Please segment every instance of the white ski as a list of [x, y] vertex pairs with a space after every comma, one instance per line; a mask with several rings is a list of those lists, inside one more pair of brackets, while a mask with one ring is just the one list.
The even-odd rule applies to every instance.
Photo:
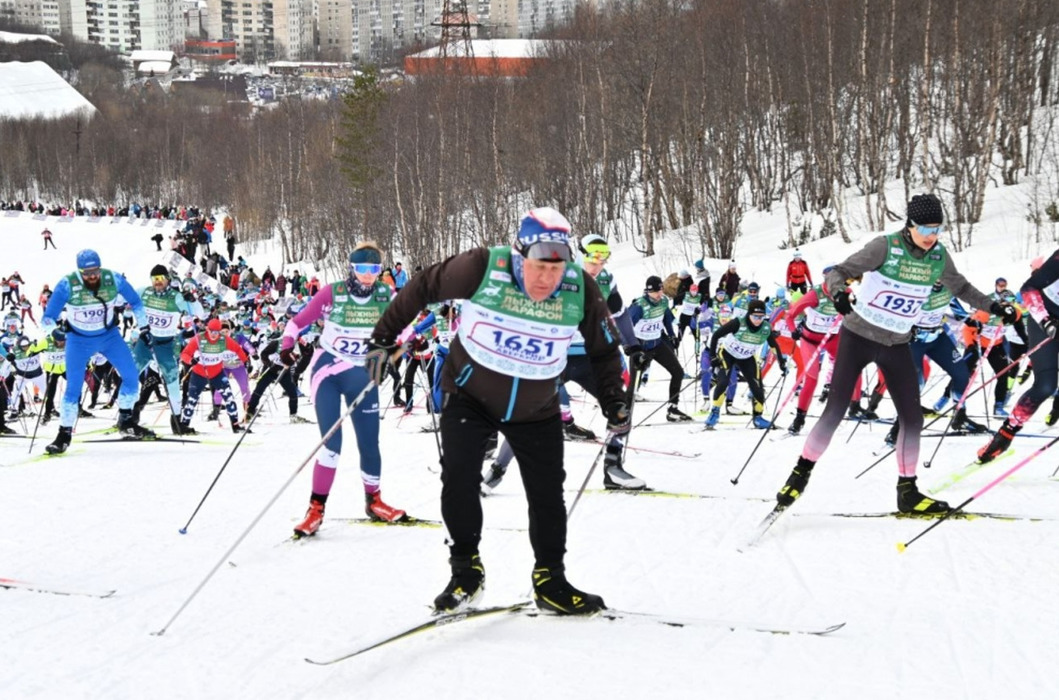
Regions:
[[101, 598], [109, 598], [115, 594], [117, 590], [95, 590], [64, 587], [6, 578], [0, 578], [0, 588], [28, 590], [38, 592], [59, 595], [74, 595]]

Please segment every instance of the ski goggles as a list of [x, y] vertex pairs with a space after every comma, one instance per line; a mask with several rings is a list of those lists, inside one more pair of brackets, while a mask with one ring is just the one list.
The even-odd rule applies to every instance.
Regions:
[[152, 282], [159, 282], [168, 283], [169, 279], [167, 275], [155, 275], [151, 277]]
[[382, 265], [378, 263], [351, 263], [351, 268], [355, 273], [365, 275], [380, 275], [382, 270]]
[[917, 230], [920, 235], [925, 236], [939, 235], [942, 228], [941, 225], [930, 227], [922, 225], [917, 224], [916, 227]]
[[584, 261], [590, 263], [601, 264], [606, 262], [610, 256], [610, 252], [594, 251], [596, 252], [591, 251], [584, 254]]
[[80, 269], [80, 273], [83, 278], [99, 278], [101, 275], [101, 267], [93, 267], [91, 268]]
[[565, 242], [538, 240], [525, 247], [522, 248], [521, 253], [524, 258], [552, 262], [565, 262], [571, 260], [571, 251], [569, 245]]

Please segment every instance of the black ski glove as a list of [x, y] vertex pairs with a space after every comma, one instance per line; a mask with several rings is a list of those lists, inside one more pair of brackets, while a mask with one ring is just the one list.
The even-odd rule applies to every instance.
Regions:
[[140, 333], [139, 337], [142, 343], [143, 342], [145, 347], [150, 348], [152, 347], [154, 340], [149, 326], [144, 326], [139, 329]]
[[642, 370], [646, 365], [646, 357], [640, 345], [633, 345], [624, 349], [629, 362], [630, 371], [634, 373]]
[[833, 303], [836, 310], [839, 314], [848, 315], [853, 312], [853, 304], [856, 298], [852, 298], [848, 290], [843, 290], [833, 294], [832, 297]]
[[365, 366], [372, 381], [378, 386], [382, 386], [389, 373], [391, 364], [391, 356], [396, 349], [395, 342], [383, 339], [372, 339], [368, 345], [368, 351], [365, 357]]
[[1055, 338], [1059, 329], [1059, 322], [1049, 315], [1040, 325], [1045, 334], [1051, 339]]
[[286, 367], [292, 367], [297, 361], [295, 354], [295, 347], [290, 348], [282, 349], [279, 354], [279, 358], [282, 364]]
[[1012, 304], [1005, 302], [994, 302], [989, 306], [990, 313], [1001, 318], [1005, 325], [1012, 325], [1018, 320], [1019, 316], [1018, 312]]

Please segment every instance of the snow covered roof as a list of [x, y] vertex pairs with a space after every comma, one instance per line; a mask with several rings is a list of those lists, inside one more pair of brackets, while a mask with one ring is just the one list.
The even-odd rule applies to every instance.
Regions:
[[137, 65], [136, 69], [139, 74], [150, 75], [148, 74], [160, 75], [164, 75], [173, 68], [172, 63], [165, 61], [143, 61]]
[[[554, 43], [548, 40], [526, 39], [492, 39], [488, 40], [474, 40], [470, 42], [472, 51], [475, 57], [484, 58], [532, 58], [544, 55], [547, 46]], [[412, 58], [429, 58], [438, 56], [440, 47], [436, 46], [413, 55]], [[463, 43], [456, 43], [449, 47], [448, 56], [454, 56], [463, 55]]]
[[154, 62], [156, 61], [168, 63], [172, 63], [176, 57], [174, 51], [158, 50], [136, 50], [131, 53], [129, 58], [133, 63], [146, 62]]
[[59, 118], [82, 111], [93, 113], [97, 111], [94, 106], [50, 67], [40, 60], [28, 63], [18, 62], [0, 63], [0, 118], [17, 119], [26, 119], [39, 117], [50, 118]]
[[50, 36], [41, 34], [29, 34], [0, 31], [0, 43], [19, 43], [37, 41], [41, 41], [56, 44], [60, 43]]

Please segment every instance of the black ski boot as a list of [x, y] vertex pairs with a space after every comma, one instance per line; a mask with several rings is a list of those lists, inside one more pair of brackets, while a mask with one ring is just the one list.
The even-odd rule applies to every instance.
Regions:
[[852, 400], [850, 403], [846, 418], [858, 420], [867, 419], [864, 414], [864, 410], [859, 400]]
[[7, 426], [4, 422], [0, 421], [0, 435], [17, 435], [18, 433], [14, 430]]
[[506, 467], [502, 466], [497, 462], [493, 462], [490, 466], [488, 471], [483, 479], [483, 482], [480, 489], [483, 496], [487, 496], [491, 494], [494, 489], [499, 485], [506, 473]]
[[796, 409], [796, 414], [787, 431], [792, 435], [798, 435], [804, 426], [807, 415], [807, 411]]
[[792, 471], [785, 484], [777, 494], [777, 504], [785, 507], [791, 505], [795, 500], [801, 496], [806, 487], [815, 463], [800, 456], [795, 468]]
[[921, 493], [916, 486], [916, 477], [899, 477], [897, 487], [897, 500], [898, 510], [902, 513], [931, 514], [942, 514], [952, 510], [946, 502], [933, 499]]
[[546, 567], [538, 567], [533, 570], [532, 576], [534, 588], [533, 597], [538, 609], [554, 612], [563, 615], [591, 615], [607, 608], [601, 596], [581, 591], [573, 587], [565, 578], [565, 567], [561, 565]]
[[958, 431], [970, 434], [979, 434], [988, 432], [985, 426], [972, 420], [967, 417], [965, 407], [961, 406], [954, 416], [952, 427], [952, 431]]
[[175, 415], [171, 414], [170, 419], [171, 428], [174, 435], [196, 435], [197, 431], [188, 424], [183, 422], [182, 419]]
[[824, 386], [817, 400], [821, 403], [826, 403], [829, 395], [830, 387], [830, 383], [824, 384]]
[[621, 490], [638, 491], [647, 489], [644, 480], [628, 473], [623, 468], [620, 449], [612, 452], [612, 447], [608, 446], [604, 461], [604, 486], [606, 490]]
[[60, 426], [58, 434], [54, 441], [46, 446], [45, 449], [48, 454], [60, 454], [66, 451], [71, 442], [72, 434], [72, 428]]
[[594, 432], [578, 425], [572, 420], [563, 422], [563, 428], [566, 439], [573, 441], [593, 441], [597, 438]]
[[436, 614], [446, 614], [458, 612], [473, 606], [481, 597], [485, 588], [485, 571], [479, 555], [460, 557], [451, 557], [449, 561], [452, 573], [450, 581], [442, 593], [435, 598], [434, 607]]
[[667, 421], [672, 422], [683, 422], [692, 421], [691, 417], [679, 410], [676, 404], [670, 404], [667, 410], [666, 417]]
[[219, 418], [221, 406], [215, 404], [211, 410], [208, 416], [208, 420], [211, 421], [218, 420]]
[[118, 425], [119, 431], [123, 438], [133, 440], [156, 439], [157, 435], [152, 431], [139, 425], [133, 417], [130, 409], [119, 409]]
[[899, 429], [899, 422], [895, 421], [884, 440], [886, 445], [891, 448], [895, 447]]
[[1050, 411], [1046, 416], [1044, 420], [1047, 426], [1053, 426], [1059, 419], [1059, 395], [1053, 398], [1052, 406]]
[[1005, 420], [1002, 426], [993, 436], [989, 443], [978, 451], [978, 461], [981, 463], [988, 463], [1004, 452], [1009, 448], [1014, 437], [1021, 429], [1022, 426], [1015, 426], [1011, 425], [1009, 420]]
[[863, 413], [862, 417], [867, 420], [877, 420], [878, 418], [877, 410], [883, 397], [883, 394], [879, 392], [873, 392], [870, 397], [868, 402], [867, 407]]

